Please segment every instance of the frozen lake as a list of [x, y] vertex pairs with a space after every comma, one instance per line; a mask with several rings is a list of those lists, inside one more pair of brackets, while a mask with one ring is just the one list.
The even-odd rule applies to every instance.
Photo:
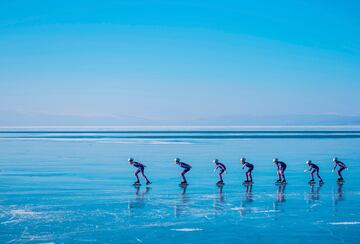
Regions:
[[[31, 129], [23, 130], [5, 129], [0, 135], [0, 243], [15, 243], [26, 242], [35, 243], [106, 242], [129, 243], [216, 243], [273, 242], [360, 243], [360, 217], [360, 130], [337, 128], [246, 129], [192, 128], [175, 132], [167, 129], [154, 130], [69, 130]], [[136, 189], [132, 184], [134, 168], [126, 163], [129, 156], [147, 165], [145, 172], [153, 183], [149, 188], [144, 185]], [[309, 174], [303, 172], [306, 168], [305, 161], [309, 159], [320, 166], [320, 173], [325, 181], [324, 185], [308, 185]], [[277, 178], [275, 165], [271, 162], [275, 156], [289, 164], [286, 173], [288, 182], [287, 186], [277, 186], [273, 183]], [[256, 166], [253, 172], [254, 186], [248, 187], [241, 185], [245, 177], [239, 162], [240, 157], [245, 157]], [[342, 186], [336, 183], [337, 175], [331, 173], [332, 159], [335, 155], [350, 168], [343, 173], [346, 182]], [[213, 158], [218, 158], [228, 167], [228, 174], [224, 176], [225, 185], [221, 189], [215, 185], [217, 179], [212, 162]], [[190, 185], [186, 188], [179, 187], [181, 169], [172, 162], [175, 157], [194, 166], [187, 176]]]

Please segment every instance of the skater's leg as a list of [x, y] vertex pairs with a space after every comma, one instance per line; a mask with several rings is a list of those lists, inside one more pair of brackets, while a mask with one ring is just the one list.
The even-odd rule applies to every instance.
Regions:
[[321, 183], [323, 181], [319, 174], [319, 170], [316, 171], [317, 176]]
[[184, 169], [181, 173], [182, 179], [183, 177], [183, 182], [186, 183], [187, 181], [185, 175], [190, 169]]
[[281, 175], [283, 180], [281, 181], [286, 182], [285, 175], [284, 173], [285, 169], [282, 169], [281, 171]]
[[147, 184], [150, 184], [150, 182], [144, 173], [144, 168], [141, 169], [142, 176], [146, 181]]
[[254, 169], [249, 169], [248, 172], [248, 176], [251, 183], [252, 181], [252, 170]]
[[339, 179], [342, 180], [343, 180], [343, 178], [341, 172], [346, 168], [340, 168], [337, 172], [339, 176]]
[[310, 173], [311, 177], [311, 181], [314, 181], [314, 176], [315, 170], [311, 170]]
[[281, 170], [278, 170], [278, 181], [281, 181]]
[[142, 171], [139, 169], [135, 171], [136, 182], [134, 183], [139, 183], [140, 182], [139, 179], [138, 174]]
[[184, 170], [181, 172], [181, 176], [183, 180], [183, 182], [186, 182], [186, 180], [185, 176], [186, 170]]
[[223, 182], [222, 173], [223, 175], [224, 170], [221, 170], [218, 175], [219, 177], [219, 181], [222, 182]]

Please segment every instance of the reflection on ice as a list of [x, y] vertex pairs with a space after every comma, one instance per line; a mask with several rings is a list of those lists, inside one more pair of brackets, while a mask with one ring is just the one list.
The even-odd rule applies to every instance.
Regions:
[[344, 200], [343, 183], [338, 183], [337, 186], [336, 190], [333, 190], [332, 201], [333, 199], [333, 211], [335, 215], [338, 209], [337, 208], [338, 204]]
[[278, 210], [280, 211], [279, 207], [284, 203], [285, 203], [286, 199], [285, 198], [285, 192], [286, 184], [279, 184], [277, 187], [277, 198], [273, 204], [274, 210]]
[[242, 216], [246, 215], [246, 214], [251, 212], [253, 210], [251, 207], [247, 207], [253, 202], [252, 187], [253, 187], [252, 184], [245, 184], [245, 192], [243, 197], [241, 201], [239, 211], [241, 215]]
[[177, 218], [185, 214], [188, 208], [188, 204], [190, 200], [186, 193], [187, 187], [187, 185], [183, 185], [179, 187], [182, 188], [180, 196], [180, 201], [175, 204], [174, 209], [174, 216]]
[[144, 208], [145, 204], [144, 201], [145, 197], [146, 193], [147, 195], [151, 189], [152, 188], [147, 186], [144, 191], [140, 191], [141, 187], [142, 186], [134, 186], [135, 190], [135, 193], [134, 200], [128, 202], [128, 211], [129, 215], [133, 215], [135, 209], [140, 209]]
[[224, 200], [223, 189], [223, 185], [218, 185], [218, 191], [216, 199], [215, 197], [214, 206], [215, 214], [216, 214], [223, 211], [224, 209]]
[[310, 190], [308, 194], [307, 195], [307, 200], [309, 207], [309, 209], [311, 209], [316, 206], [320, 199], [320, 193], [319, 195], [320, 190], [323, 185], [319, 183], [319, 185], [315, 186], [315, 184], [310, 184]]

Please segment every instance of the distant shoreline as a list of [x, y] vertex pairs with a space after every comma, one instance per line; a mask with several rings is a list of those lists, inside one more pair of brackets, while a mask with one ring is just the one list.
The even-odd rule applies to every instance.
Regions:
[[264, 126], [254, 125], [242, 126], [244, 125], [236, 126], [192, 126], [186, 125], [172, 126], [156, 126], [150, 125], [152, 126], [0, 126], [0, 132], [30, 131], [41, 132], [51, 131], [70, 132], [81, 132], [85, 131], [96, 132], [96, 131], [103, 132], [124, 132], [128, 131], [133, 132], [139, 132], [154, 131], [158, 132], [165, 131], [186, 132], [203, 131], [216, 131], [223, 132], [240, 131], [238, 132], [247, 131], [279, 131], [301, 132], [312, 131], [353, 131], [360, 130], [360, 125], [312, 125], [314, 126], [306, 125], [268, 125]]

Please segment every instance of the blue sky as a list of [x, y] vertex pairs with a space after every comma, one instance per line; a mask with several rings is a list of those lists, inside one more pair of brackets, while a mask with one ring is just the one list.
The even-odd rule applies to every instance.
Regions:
[[324, 115], [333, 114], [359, 117], [360, 88], [360, 3], [356, 1], [150, 1], [14, 1], [0, 1], [0, 120], [11, 114], [30, 114], [116, 118], [133, 117], [157, 120], [175, 120], [239, 116], [300, 115]]

